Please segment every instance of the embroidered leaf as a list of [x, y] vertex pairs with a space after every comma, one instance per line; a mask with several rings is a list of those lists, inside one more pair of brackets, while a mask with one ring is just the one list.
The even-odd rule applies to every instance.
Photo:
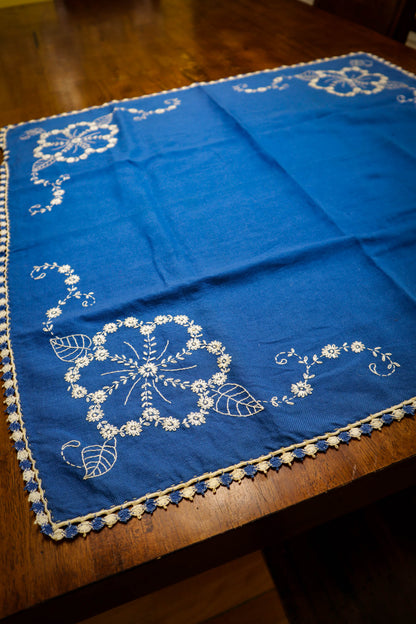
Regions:
[[374, 64], [372, 63], [374, 62], [365, 60], [357, 59], [354, 59], [350, 60], [350, 65], [353, 67], [370, 67]]
[[53, 349], [58, 358], [66, 362], [73, 362], [78, 358], [85, 355], [88, 352], [91, 345], [91, 340], [88, 336], [81, 334], [73, 334], [62, 338], [58, 337], [49, 339]]
[[109, 113], [109, 114], [102, 116], [94, 120], [94, 123], [97, 125], [107, 125], [111, 123], [113, 117], [113, 113]]
[[27, 140], [37, 135], [41, 135], [44, 131], [42, 128], [38, 127], [39, 128], [34, 128], [26, 130], [19, 139], [23, 140]]
[[319, 76], [318, 72], [317, 72], [313, 70], [308, 70], [304, 72], [296, 75], [296, 78], [299, 78], [306, 81], [309, 81]]
[[404, 88], [410, 88], [404, 83], [402, 83], [398, 81], [390, 81], [390, 80], [386, 82], [385, 87], [387, 89], [392, 90]]
[[263, 406], [255, 399], [252, 396], [245, 388], [240, 385], [231, 383], [226, 383], [217, 390], [214, 396], [215, 399], [214, 410], [222, 414], [240, 417], [245, 417], [253, 415], [263, 410]]
[[35, 173], [52, 165], [56, 160], [54, 156], [49, 157], [51, 158], [45, 159], [39, 159], [34, 162], [32, 168], [32, 172]]
[[94, 445], [82, 448], [82, 459], [85, 471], [84, 479], [94, 478], [107, 473], [114, 465], [117, 459], [116, 442], [116, 438], [112, 438], [114, 439], [105, 441], [103, 445]]

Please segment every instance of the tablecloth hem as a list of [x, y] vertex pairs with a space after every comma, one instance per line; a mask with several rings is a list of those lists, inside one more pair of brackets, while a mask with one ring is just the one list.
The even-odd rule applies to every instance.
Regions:
[[[79, 535], [85, 536], [92, 531], [98, 531], [105, 527], [111, 528], [118, 522], [125, 523], [133, 518], [141, 519], [144, 514], [148, 513], [152, 514], [158, 508], [166, 508], [171, 504], [177, 505], [183, 500], [193, 501], [195, 496], [204, 494], [209, 490], [214, 492], [221, 486], [229, 487], [234, 482], [238, 483], [245, 478], [253, 478], [259, 473], [267, 474], [270, 469], [277, 471], [284, 465], [290, 466], [296, 461], [302, 461], [307, 457], [315, 458], [319, 454], [367, 435], [407, 416], [413, 416], [416, 412], [416, 397], [404, 401], [394, 406], [364, 418], [340, 429], [280, 449], [255, 459], [246, 460], [234, 465], [195, 477], [187, 482], [174, 485], [164, 490], [147, 494], [135, 500], [103, 510], [60, 522], [54, 522], [48, 508], [39, 476], [28, 445], [24, 424], [18, 403], [17, 387], [15, 387], [15, 400], [7, 406], [9, 427], [26, 483], [25, 487], [33, 510], [36, 515], [35, 523], [39, 525], [42, 533], [54, 540], [71, 539]], [[16, 382], [10, 370], [3, 374], [3, 383], [6, 387], [8, 381]]]

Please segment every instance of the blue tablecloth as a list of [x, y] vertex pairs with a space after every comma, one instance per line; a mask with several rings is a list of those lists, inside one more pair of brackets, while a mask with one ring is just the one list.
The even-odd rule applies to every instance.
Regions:
[[251, 74], [6, 127], [0, 134], [5, 157], [1, 173], [1, 357], [8, 419], [30, 501], [42, 532], [57, 540], [100, 529], [196, 495], [338, 446], [415, 412], [416, 292], [416, 78], [376, 57], [361, 53]]

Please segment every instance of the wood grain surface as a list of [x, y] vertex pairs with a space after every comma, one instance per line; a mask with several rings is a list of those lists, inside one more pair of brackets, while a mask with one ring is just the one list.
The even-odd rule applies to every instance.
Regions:
[[[367, 438], [281, 470], [219, 490], [144, 517], [82, 538], [56, 544], [42, 535], [29, 508], [18, 463], [8, 435], [5, 417], [0, 424], [0, 539], [1, 549], [0, 616], [11, 622], [76, 622], [103, 611], [310, 527], [416, 482], [416, 419], [412, 417], [391, 425]], [[0, 126], [100, 104], [113, 99], [137, 96], [207, 80], [361, 50], [371, 52], [416, 73], [416, 53], [401, 44], [294, 0], [116, 0], [57, 0], [53, 3], [42, 3], [0, 10]]]

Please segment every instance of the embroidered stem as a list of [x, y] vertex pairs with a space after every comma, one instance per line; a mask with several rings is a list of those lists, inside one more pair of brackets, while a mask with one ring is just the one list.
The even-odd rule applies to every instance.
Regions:
[[270, 402], [275, 407], [279, 407], [284, 403], [289, 405], [293, 405], [296, 398], [305, 398], [313, 392], [313, 388], [309, 381], [316, 376], [310, 373], [312, 366], [324, 364], [320, 357], [328, 360], [337, 359], [342, 351], [358, 354], [367, 351], [371, 352], [374, 357], [380, 357], [382, 361], [386, 363], [387, 373], [380, 373], [377, 369], [377, 364], [373, 362], [369, 364], [369, 370], [374, 374], [380, 377], [386, 377], [392, 375], [399, 366], [401, 365], [391, 359], [391, 353], [381, 353], [381, 347], [370, 348], [366, 347], [361, 341], [355, 341], [350, 345], [345, 342], [340, 348], [334, 344], [329, 344], [322, 348], [320, 356], [313, 354], [311, 363], [306, 355], [303, 357], [297, 354], [293, 348], [288, 352], [281, 352], [275, 356], [275, 362], [280, 366], [288, 364], [288, 359], [293, 357], [298, 358], [298, 363], [305, 366], [305, 371], [303, 374], [303, 380], [295, 382], [291, 386], [291, 395], [285, 395], [280, 399], [276, 396], [272, 397]]

